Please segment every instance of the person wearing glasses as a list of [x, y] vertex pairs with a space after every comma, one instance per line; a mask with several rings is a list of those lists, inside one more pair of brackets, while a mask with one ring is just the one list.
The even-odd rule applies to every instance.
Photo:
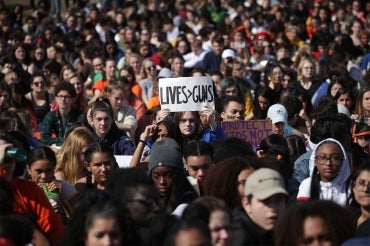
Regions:
[[358, 167], [353, 176], [352, 191], [353, 198], [351, 206], [355, 207], [357, 209], [357, 213], [355, 213], [357, 225], [357, 232], [359, 236], [370, 236], [369, 224], [370, 226], [370, 161], [368, 160]]
[[350, 187], [349, 183], [350, 173], [350, 167], [347, 155], [341, 143], [336, 140], [331, 138], [327, 138], [319, 143], [313, 151], [310, 157], [309, 163], [310, 177], [303, 180], [299, 187], [297, 198], [298, 201], [307, 200], [330, 200], [342, 206], [347, 205], [350, 195]]
[[32, 108], [36, 117], [37, 125], [37, 130], [40, 131], [42, 127], [43, 121], [45, 117], [51, 110], [51, 105], [54, 100], [54, 99], [53, 95], [48, 93], [46, 84], [46, 80], [45, 76], [41, 73], [36, 73], [32, 76], [31, 83], [31, 91], [26, 94], [25, 97], [30, 103], [32, 106]]
[[71, 83], [63, 82], [56, 86], [55, 93], [55, 101], [57, 105], [57, 110], [48, 113], [45, 117], [42, 125], [41, 134], [41, 142], [45, 144], [50, 145], [61, 146], [64, 141], [67, 132], [69, 127], [76, 123], [81, 121], [83, 117], [82, 112], [72, 106], [73, 100], [76, 96], [76, 91], [74, 87]]

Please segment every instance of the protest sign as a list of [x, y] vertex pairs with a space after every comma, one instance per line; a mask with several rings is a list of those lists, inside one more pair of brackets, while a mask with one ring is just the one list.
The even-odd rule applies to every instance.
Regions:
[[163, 78], [159, 79], [159, 95], [161, 107], [163, 109], [165, 108], [170, 110], [171, 112], [188, 111], [200, 111], [204, 105], [208, 105], [210, 108], [214, 109], [214, 102], [213, 83], [211, 77], [190, 77], [168, 78]]
[[272, 134], [272, 124], [271, 120], [268, 119], [264, 120], [257, 120], [235, 121], [226, 121], [222, 122], [222, 127], [227, 137], [234, 137], [239, 138], [244, 140], [250, 144], [256, 149], [259, 145], [260, 141], [264, 138]]

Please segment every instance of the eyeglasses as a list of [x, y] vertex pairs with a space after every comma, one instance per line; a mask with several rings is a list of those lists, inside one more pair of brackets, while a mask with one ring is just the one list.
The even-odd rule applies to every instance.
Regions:
[[157, 66], [154, 65], [146, 67], [147, 70], [156, 69], [156, 67]]
[[313, 70], [315, 68], [313, 67], [303, 67], [303, 69], [308, 70]]
[[39, 86], [44, 86], [45, 84], [45, 82], [43, 81], [36, 81], [32, 83], [34, 85], [38, 87]]
[[56, 97], [60, 99], [65, 100], [67, 101], [71, 99], [71, 97], [69, 96], [57, 95]]
[[322, 165], [326, 165], [328, 160], [330, 161], [330, 163], [336, 166], [340, 166], [342, 164], [343, 160], [343, 158], [339, 156], [332, 156], [328, 157], [324, 156], [316, 156], [315, 158], [318, 164]]
[[284, 74], [281, 72], [273, 72], [272, 75], [275, 76], [281, 76]]
[[366, 191], [370, 191], [370, 182], [366, 182], [365, 180], [357, 180], [359, 181], [354, 181], [354, 185], [357, 189], [357, 190], [361, 191], [366, 190]]

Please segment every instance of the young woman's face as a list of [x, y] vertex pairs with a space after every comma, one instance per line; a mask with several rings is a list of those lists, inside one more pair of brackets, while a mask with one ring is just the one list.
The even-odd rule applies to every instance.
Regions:
[[351, 110], [351, 108], [353, 104], [353, 102], [351, 98], [347, 92], [346, 94], [342, 94], [337, 100], [337, 103], [340, 104], [344, 105], [348, 110]]
[[99, 217], [95, 218], [87, 232], [85, 240], [85, 246], [97, 246], [104, 245], [117, 246], [122, 245], [122, 236], [119, 228], [120, 228], [115, 218], [105, 218]]
[[7, 91], [0, 91], [0, 106], [3, 105], [8, 101], [9, 101], [10, 97], [10, 96]]
[[91, 155], [91, 160], [89, 163], [88, 162], [86, 167], [89, 172], [91, 172], [91, 174], [94, 178], [95, 182], [98, 184], [104, 184], [110, 171], [113, 169], [114, 165], [112, 158], [109, 154], [110, 153], [100, 152], [96, 152]]
[[180, 59], [179, 58], [175, 58], [173, 61], [171, 66], [173, 71], [175, 74], [179, 74], [181, 75], [183, 71], [184, 66], [184, 62]]
[[369, 113], [370, 115], [370, 91], [368, 91], [363, 94], [362, 104], [364, 112], [368, 116]]
[[131, 83], [133, 78], [131, 75], [127, 70], [121, 70], [120, 72], [120, 76], [127, 78]]
[[42, 61], [45, 57], [45, 50], [41, 48], [37, 48], [34, 53], [34, 56], [35, 60], [40, 61]]
[[114, 111], [116, 112], [120, 109], [123, 104], [123, 99], [124, 101], [125, 96], [124, 92], [120, 89], [116, 89], [118, 90], [114, 90], [111, 94], [110, 92], [108, 99], [109, 97], [110, 104], [111, 104]]
[[152, 77], [155, 77], [156, 75], [157, 70], [156, 69], [156, 64], [155, 66], [154, 62], [150, 61], [146, 61], [148, 62], [145, 62], [144, 66], [146, 73]]
[[44, 159], [33, 162], [31, 166], [27, 166], [27, 171], [30, 176], [32, 181], [36, 182], [37, 184], [48, 183], [52, 182], [54, 175], [54, 170], [55, 164], [54, 164], [50, 161], [46, 159]]
[[179, 127], [182, 134], [186, 136], [190, 136], [191, 135], [195, 132], [196, 128], [196, 119], [193, 113], [188, 111], [183, 114], [179, 123]]
[[175, 175], [174, 171], [172, 167], [164, 166], [158, 166], [153, 169], [151, 175], [152, 178], [155, 186], [159, 192], [162, 197], [168, 197], [170, 194], [174, 183]]
[[370, 207], [370, 171], [363, 170], [360, 174], [356, 179], [354, 184], [353, 191], [354, 197], [356, 201], [360, 206], [365, 207]]
[[277, 86], [278, 85], [280, 85], [282, 80], [282, 75], [281, 68], [279, 67], [275, 67], [272, 72], [269, 76], [268, 79], [269, 77], [270, 82]]
[[74, 77], [69, 80], [69, 81], [74, 87], [77, 95], [81, 93], [82, 93], [83, 88], [84, 90], [83, 85], [81, 81], [78, 77]]
[[67, 81], [67, 80], [70, 75], [71, 73], [72, 75], [73, 71], [72, 69], [65, 69], [62, 74], [63, 80]]
[[318, 171], [320, 174], [321, 180], [324, 182], [329, 182], [336, 178], [341, 168], [341, 167], [343, 160], [343, 154], [340, 147], [336, 144], [331, 142], [327, 142], [329, 143], [324, 143], [316, 150], [315, 165], [317, 167]]
[[92, 120], [93, 126], [95, 130], [95, 132], [98, 136], [99, 137], [103, 137], [107, 135], [111, 128], [112, 123], [112, 119], [110, 115], [106, 112], [100, 111], [98, 111], [94, 113]]
[[140, 70], [141, 66], [139, 59], [136, 57], [131, 57], [129, 61], [129, 65], [132, 67], [136, 74], [138, 74]]
[[46, 84], [46, 83], [43, 77], [40, 76], [34, 77], [32, 82], [31, 85], [31, 89], [35, 92], [40, 92], [45, 91], [46, 87], [45, 88]]
[[180, 41], [177, 47], [178, 52], [182, 55], [184, 55], [188, 49], [188, 46], [186, 42], [184, 41]]
[[290, 76], [286, 74], [284, 75], [283, 76], [281, 83], [282, 88], [288, 88], [291, 83], [291, 79], [292, 80]]
[[261, 109], [262, 110], [267, 110], [270, 105], [270, 100], [267, 98], [260, 96], [258, 96], [258, 102], [259, 106]]
[[314, 64], [313, 64], [310, 62], [307, 61], [303, 63], [302, 70], [302, 76], [305, 78], [312, 78], [314, 75], [315, 70], [314, 69]]
[[26, 55], [26, 51], [22, 48], [24, 47], [19, 47], [15, 50], [15, 54], [14, 54], [16, 59], [22, 61], [23, 61]]
[[331, 96], [334, 97], [335, 97], [336, 94], [338, 90], [343, 88], [343, 86], [341, 84], [337, 83], [335, 83], [332, 87], [330, 91]]

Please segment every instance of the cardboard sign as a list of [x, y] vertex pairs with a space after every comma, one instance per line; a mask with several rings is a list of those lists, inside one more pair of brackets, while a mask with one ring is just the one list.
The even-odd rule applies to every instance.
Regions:
[[258, 147], [262, 139], [272, 134], [272, 124], [271, 120], [268, 119], [264, 120], [257, 120], [235, 121], [230, 121], [222, 122], [222, 127], [227, 137], [234, 137], [242, 139], [251, 144], [254, 148]]
[[207, 105], [213, 109], [214, 109], [214, 94], [213, 83], [211, 77], [190, 77], [168, 78], [163, 78], [159, 79], [159, 96], [161, 108], [164, 109], [164, 108], [168, 109], [172, 112], [187, 111], [200, 111], [204, 105]]

